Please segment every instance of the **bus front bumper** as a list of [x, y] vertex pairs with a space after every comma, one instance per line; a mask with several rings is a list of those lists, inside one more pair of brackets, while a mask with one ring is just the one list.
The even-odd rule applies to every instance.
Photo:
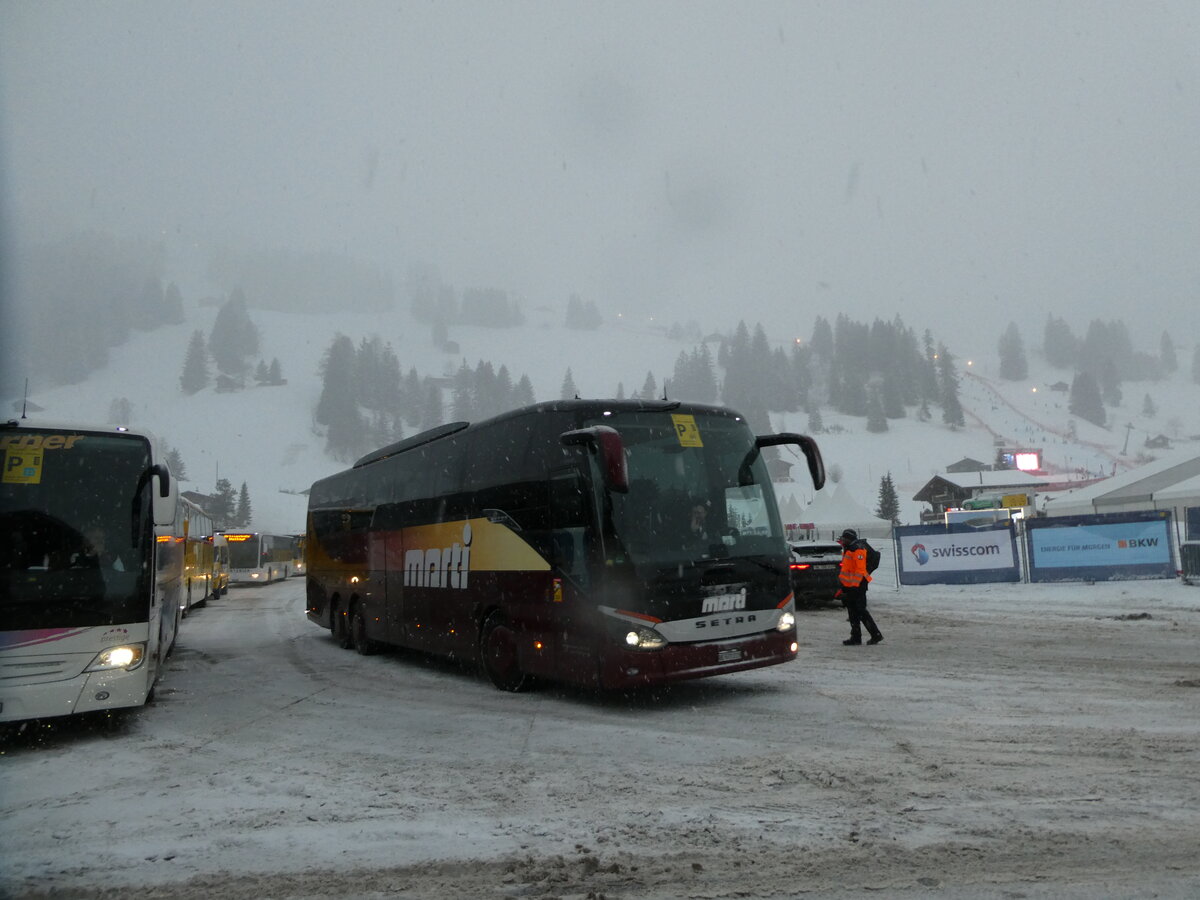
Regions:
[[145, 703], [148, 691], [145, 672], [131, 671], [85, 673], [65, 680], [0, 688], [0, 723], [69, 715], [117, 708], [139, 706]]
[[652, 685], [724, 674], [788, 662], [797, 658], [795, 629], [784, 632], [772, 631], [750, 635], [743, 638], [697, 643], [672, 643], [659, 650], [637, 651], [611, 645], [602, 657], [600, 672], [601, 686], [610, 690]]

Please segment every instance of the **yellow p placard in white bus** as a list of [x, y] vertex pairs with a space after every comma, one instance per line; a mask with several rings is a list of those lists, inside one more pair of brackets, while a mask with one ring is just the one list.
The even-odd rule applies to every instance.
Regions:
[[40, 484], [42, 472], [43, 452], [39, 450], [8, 449], [5, 454], [3, 474], [2, 479], [3, 483], [28, 484]]

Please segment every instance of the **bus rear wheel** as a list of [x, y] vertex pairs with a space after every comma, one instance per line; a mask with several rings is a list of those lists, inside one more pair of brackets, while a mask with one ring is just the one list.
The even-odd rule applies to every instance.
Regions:
[[334, 642], [340, 649], [349, 649], [351, 645], [351, 638], [348, 618], [340, 606], [334, 605], [331, 614], [331, 631]]
[[349, 629], [353, 646], [360, 655], [371, 655], [377, 652], [379, 646], [366, 636], [366, 622], [361, 603], [355, 603], [351, 608]]
[[493, 685], [501, 690], [512, 692], [522, 692], [529, 684], [529, 676], [519, 669], [516, 633], [511, 629], [502, 613], [493, 610], [485, 620], [480, 633], [479, 653], [482, 668]]

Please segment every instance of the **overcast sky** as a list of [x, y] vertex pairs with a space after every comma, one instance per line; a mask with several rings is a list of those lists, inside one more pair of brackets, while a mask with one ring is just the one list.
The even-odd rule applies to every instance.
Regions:
[[531, 304], [561, 304], [574, 292], [603, 309], [725, 327], [741, 318], [808, 335], [814, 315], [901, 316], [912, 326], [952, 332], [951, 321], [999, 329], [1024, 316], [1038, 341], [1047, 311], [1077, 319], [1123, 318], [1140, 343], [1185, 320], [1195, 330], [1200, 258], [1200, 3], [1178, 2], [575, 3], [571, 2], [40, 2], [1, 0], [0, 10], [0, 172], [6, 241], [82, 226], [164, 241], [184, 289], [210, 245], [333, 250], [380, 263], [401, 279], [411, 261], [433, 262], [453, 286], [501, 286]]

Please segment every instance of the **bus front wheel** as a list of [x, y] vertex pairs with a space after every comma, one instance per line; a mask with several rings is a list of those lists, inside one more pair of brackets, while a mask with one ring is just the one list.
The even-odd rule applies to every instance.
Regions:
[[511, 629], [502, 613], [493, 610], [485, 620], [481, 629], [480, 642], [480, 657], [482, 668], [494, 686], [502, 690], [512, 692], [520, 692], [528, 686], [529, 678], [519, 667], [516, 633]]

